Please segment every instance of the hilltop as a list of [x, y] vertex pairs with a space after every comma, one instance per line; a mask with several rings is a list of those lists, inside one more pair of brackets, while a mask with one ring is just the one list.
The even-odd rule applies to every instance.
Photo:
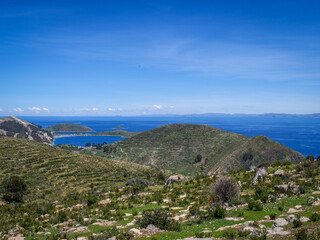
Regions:
[[91, 184], [98, 188], [102, 188], [108, 185], [123, 184], [129, 179], [136, 177], [143, 178], [147, 178], [147, 176], [155, 176], [155, 170], [150, 167], [92, 156], [85, 155], [59, 149], [55, 147], [29, 140], [0, 136], [0, 183], [4, 177], [12, 174], [22, 176], [30, 187], [30, 198], [42, 196], [47, 197], [66, 194], [69, 190], [80, 191], [90, 189]]
[[66, 123], [59, 123], [61, 124], [56, 124], [50, 127], [47, 127], [46, 129], [52, 132], [94, 132], [94, 130], [88, 127], [74, 124]]
[[259, 136], [251, 138], [244, 135], [221, 130], [207, 125], [185, 124], [171, 124], [147, 131], [127, 139], [113, 143], [105, 150], [106, 156], [146, 165], [159, 167], [186, 174], [188, 172], [194, 173], [201, 170], [205, 172], [213, 172], [217, 170], [224, 171], [237, 168], [244, 168], [248, 169], [252, 166], [256, 166], [266, 162], [272, 163], [278, 160], [283, 161], [297, 162], [304, 158], [301, 154], [279, 143], [275, 142], [264, 136]]
[[26, 139], [32, 140], [43, 143], [52, 144], [53, 142], [53, 136], [51, 132], [44, 129], [40, 126], [38, 126], [18, 118], [14, 116], [10, 116], [5, 118], [0, 118], [0, 135], [11, 137], [21, 138]]
[[115, 136], [128, 137], [132, 137], [140, 133], [141, 132], [131, 132], [123, 130], [115, 130], [111, 131], [104, 131], [91, 134], [91, 135], [96, 136]]

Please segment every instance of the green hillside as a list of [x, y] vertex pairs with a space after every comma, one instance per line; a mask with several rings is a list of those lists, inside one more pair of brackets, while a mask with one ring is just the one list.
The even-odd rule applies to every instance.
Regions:
[[131, 138], [120, 141], [112, 144], [106, 152], [108, 157], [113, 157], [117, 159], [124, 159], [131, 162], [168, 169], [180, 173], [185, 173], [189, 172], [194, 173], [201, 170], [208, 172], [216, 170], [227, 170], [241, 167], [248, 168], [253, 165], [257, 166], [262, 163], [267, 162], [271, 163], [277, 160], [296, 162], [304, 158], [301, 154], [279, 143], [272, 141], [266, 137], [260, 136], [250, 138], [240, 134], [225, 131], [205, 125], [185, 124], [173, 124], [160, 127], [149, 131], [143, 132]]
[[41, 196], [55, 196], [70, 190], [82, 190], [89, 189], [92, 183], [97, 188], [102, 188], [115, 184], [124, 183], [125, 181], [134, 177], [145, 178], [155, 176], [155, 170], [145, 166], [102, 158], [98, 157], [79, 154], [64, 150], [44, 144], [33, 141], [8, 137], [4, 137], [0, 136], [0, 183], [5, 176], [13, 174], [21, 176], [28, 184], [30, 192], [29, 197], [34, 198]]
[[46, 129], [52, 132], [93, 132], [94, 130], [88, 127], [74, 124], [66, 123], [60, 123], [47, 128]]
[[116, 136], [127, 137], [131, 137], [136, 135], [140, 133], [141, 132], [130, 132], [123, 130], [115, 130], [113, 131], [104, 131], [91, 134], [91, 135], [98, 136]]

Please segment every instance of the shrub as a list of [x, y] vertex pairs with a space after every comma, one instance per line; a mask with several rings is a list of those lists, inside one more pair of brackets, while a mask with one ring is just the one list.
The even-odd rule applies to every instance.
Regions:
[[311, 217], [311, 221], [315, 222], [320, 220], [320, 215], [317, 213], [313, 213]]
[[305, 229], [303, 229], [299, 231], [295, 234], [296, 240], [304, 240], [308, 239], [308, 237], [307, 233]]
[[238, 186], [232, 178], [226, 177], [220, 177], [215, 183], [210, 186], [210, 193], [215, 195], [219, 198], [220, 202], [229, 202], [239, 196], [239, 188]]
[[236, 231], [234, 230], [226, 230], [223, 234], [222, 236], [227, 239], [233, 239], [237, 238], [237, 234], [238, 235]]
[[263, 206], [260, 202], [256, 201], [250, 201], [249, 200], [248, 205], [249, 210], [256, 211], [261, 211], [263, 210]]
[[23, 201], [23, 197], [26, 192], [27, 188], [27, 186], [23, 179], [21, 177], [17, 176], [10, 176], [3, 181], [4, 192], [3, 199], [8, 202], [21, 202]]
[[277, 215], [276, 213], [272, 213], [271, 215], [270, 213], [270, 218], [271, 220], [275, 220], [275, 219]]
[[293, 222], [293, 224], [294, 228], [298, 228], [302, 226], [302, 221], [301, 223], [300, 219], [295, 219]]
[[213, 216], [216, 218], [224, 218], [225, 216], [225, 209], [219, 205], [218, 204], [215, 208], [214, 213], [213, 211]]
[[99, 200], [97, 196], [93, 194], [88, 194], [87, 201], [87, 205], [89, 206], [93, 205], [99, 201], [97, 200]]
[[143, 211], [142, 216], [137, 222], [137, 223], [141, 228], [145, 228], [149, 225], [151, 224], [161, 229], [171, 231], [180, 231], [180, 224], [176, 221], [170, 218], [170, 217], [167, 210], [159, 208], [155, 208], [157, 209]]
[[255, 189], [255, 198], [256, 200], [260, 200], [264, 203], [266, 203], [266, 202], [268, 199], [269, 192], [268, 191], [266, 188], [263, 188], [259, 186], [258, 185]]
[[134, 186], [138, 185], [143, 187], [147, 187], [151, 185], [153, 185], [153, 183], [152, 182], [145, 179], [135, 178], [132, 179], [126, 182], [126, 186]]

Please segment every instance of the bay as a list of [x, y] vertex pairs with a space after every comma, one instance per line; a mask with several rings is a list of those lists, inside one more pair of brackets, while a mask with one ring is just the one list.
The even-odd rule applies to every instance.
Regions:
[[[237, 117], [231, 116], [213, 117], [191, 116], [169, 116], [141, 117], [75, 117], [34, 117], [29, 116], [20, 118], [43, 127], [48, 127], [58, 123], [70, 123], [77, 124], [89, 127], [97, 132], [115, 130], [116, 127], [120, 126], [127, 131], [146, 131], [168, 124], [178, 123], [201, 124], [205, 124], [228, 131], [246, 135], [250, 137], [261, 135], [266, 136], [273, 140], [281, 143], [303, 154], [304, 156], [312, 154], [316, 157], [320, 155], [320, 118], [288, 117]], [[55, 144], [59, 144], [64, 143], [82, 146], [87, 142], [101, 143], [105, 141], [109, 143], [121, 140], [121, 138], [112, 136], [108, 137], [104, 136], [82, 136], [80, 137], [71, 137], [59, 138], [55, 140]]]

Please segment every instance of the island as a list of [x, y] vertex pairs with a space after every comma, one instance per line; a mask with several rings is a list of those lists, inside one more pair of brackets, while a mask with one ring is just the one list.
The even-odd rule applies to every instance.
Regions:
[[94, 130], [88, 127], [75, 124], [65, 123], [58, 123], [60, 124], [56, 124], [50, 127], [47, 127], [46, 129], [52, 132], [94, 132]]

